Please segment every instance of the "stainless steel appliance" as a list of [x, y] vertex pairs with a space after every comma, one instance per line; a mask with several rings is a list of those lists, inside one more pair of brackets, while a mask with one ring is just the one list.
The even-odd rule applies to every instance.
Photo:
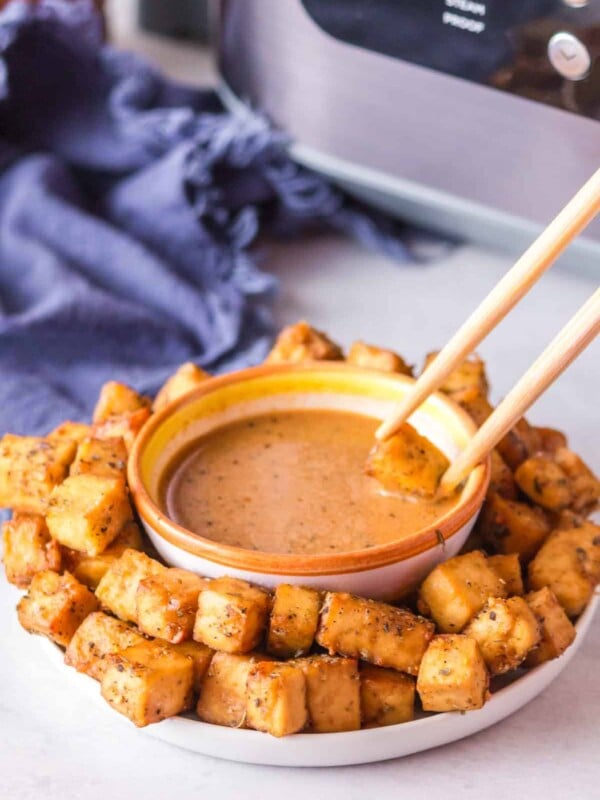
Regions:
[[[514, 249], [522, 248], [600, 164], [600, 0], [221, 0], [218, 48], [224, 98], [231, 104], [246, 103], [263, 110], [292, 137], [295, 157], [337, 180], [355, 194], [405, 218], [442, 230]], [[568, 257], [575, 263], [600, 268], [600, 219], [595, 221]]]

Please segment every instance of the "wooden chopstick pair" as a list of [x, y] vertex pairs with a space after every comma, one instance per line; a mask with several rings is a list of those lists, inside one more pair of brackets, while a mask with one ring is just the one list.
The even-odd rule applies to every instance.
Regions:
[[[600, 211], [600, 168], [577, 193], [499, 282], [446, 345], [418, 380], [410, 393], [393, 410], [376, 431], [376, 439], [383, 441], [393, 435], [417, 408], [474, 349], [531, 288], [569, 244]], [[463, 481], [468, 474], [496, 445], [530, 406], [593, 340], [600, 331], [600, 289], [598, 289], [560, 332], [508, 394], [445, 473], [441, 482], [441, 491], [450, 491]]]

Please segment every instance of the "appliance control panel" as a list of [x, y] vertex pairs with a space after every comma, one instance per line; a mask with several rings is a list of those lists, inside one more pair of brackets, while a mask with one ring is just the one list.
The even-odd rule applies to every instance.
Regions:
[[537, 101], [600, 121], [600, 0], [302, 0], [305, 9], [315, 23], [330, 35], [346, 43]]

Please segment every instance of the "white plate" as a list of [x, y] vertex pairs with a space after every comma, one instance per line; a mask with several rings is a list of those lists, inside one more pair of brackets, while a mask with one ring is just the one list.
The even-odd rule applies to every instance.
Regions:
[[[308, 767], [340, 766], [374, 762], [408, 755], [455, 741], [473, 734], [494, 724], [520, 709], [545, 689], [568, 664], [582, 643], [599, 603], [597, 594], [577, 622], [577, 638], [564, 655], [520, 675], [495, 693], [482, 709], [465, 713], [444, 713], [425, 716], [408, 723], [353, 732], [322, 734], [299, 734], [279, 739], [255, 731], [216, 726], [185, 717], [176, 717], [142, 729], [143, 733], [197, 753], [247, 763], [266, 765]], [[64, 664], [62, 650], [48, 640], [39, 638], [57, 667], [66, 673], [66, 679], [74, 682], [106, 708], [107, 712], [117, 716], [100, 697], [98, 683]]]

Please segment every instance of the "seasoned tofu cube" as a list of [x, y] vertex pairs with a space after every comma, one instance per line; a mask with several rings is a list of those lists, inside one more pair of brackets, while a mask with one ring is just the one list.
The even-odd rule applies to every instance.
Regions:
[[[486, 396], [489, 389], [485, 368], [485, 362], [476, 355], [472, 355], [446, 377], [440, 387], [441, 391], [451, 396], [456, 403], [477, 396]], [[428, 368], [437, 356], [439, 352], [433, 352], [426, 356], [423, 371]]]
[[318, 644], [327, 649], [331, 655], [336, 654], [362, 659], [379, 666], [389, 667], [411, 674], [417, 674], [421, 659], [434, 633], [434, 626], [430, 621], [415, 615], [407, 610], [345, 593], [329, 592], [325, 597], [316, 638]]
[[502, 674], [515, 668], [523, 662], [529, 652], [539, 643], [541, 636], [539, 624], [533, 612], [523, 598], [515, 596], [508, 599], [491, 598], [479, 613], [464, 630], [464, 634], [476, 640], [488, 669], [492, 675]]
[[256, 648], [262, 638], [267, 622], [271, 598], [267, 592], [242, 580], [225, 577], [212, 580], [208, 588], [202, 591], [198, 600], [198, 609], [193, 634], [193, 638], [215, 649], [237, 654], [246, 653]]
[[[471, 417], [478, 427], [481, 427], [492, 413], [494, 409], [492, 405], [484, 394], [474, 392], [468, 393], [463, 396], [459, 396], [459, 404]], [[451, 399], [456, 400], [456, 395], [450, 395]]]
[[117, 711], [127, 717], [139, 728], [176, 715], [188, 707], [193, 690], [194, 670], [192, 659], [163, 642], [155, 641], [146, 641], [107, 657], [101, 681], [101, 695]]
[[569, 479], [566, 473], [547, 454], [536, 454], [525, 461], [515, 470], [514, 478], [520, 489], [535, 503], [551, 511], [558, 511], [570, 505], [573, 499]]
[[111, 381], [104, 384], [101, 389], [100, 394], [93, 413], [93, 423], [100, 423], [105, 421], [112, 417], [125, 415], [143, 408], [150, 408], [151, 402], [150, 398], [143, 396], [127, 385], [115, 381]]
[[277, 657], [284, 659], [303, 655], [309, 651], [313, 643], [318, 624], [320, 604], [320, 593], [312, 589], [286, 584], [280, 584], [275, 589], [268, 630], [267, 647], [268, 652]]
[[411, 721], [414, 717], [415, 689], [415, 682], [413, 678], [395, 671], [366, 664], [361, 666], [360, 673], [360, 692], [363, 727], [379, 727], [397, 724]]
[[203, 681], [197, 706], [197, 713], [200, 719], [209, 723], [236, 728], [245, 727], [246, 713], [246, 691], [248, 676], [253, 666], [259, 661], [264, 661], [265, 657], [254, 654], [233, 654], [222, 652], [216, 652], [213, 656], [206, 676]]
[[125, 524], [123, 529], [105, 551], [97, 555], [88, 555], [79, 551], [64, 548], [64, 553], [67, 569], [81, 582], [94, 591], [110, 566], [128, 549], [139, 550], [143, 549], [142, 536], [139, 526], [133, 520]]
[[0, 441], [0, 506], [31, 513], [44, 514], [47, 510], [53, 489], [63, 481], [67, 474], [69, 466], [75, 456], [76, 444], [71, 439], [51, 439], [6, 434]]
[[343, 360], [343, 353], [340, 347], [328, 338], [326, 334], [312, 327], [305, 321], [300, 321], [294, 325], [284, 328], [280, 333], [273, 348], [267, 357], [265, 363], [275, 364], [280, 363], [295, 363], [326, 360]]
[[50, 440], [70, 440], [78, 444], [91, 435], [91, 427], [89, 424], [70, 421], [66, 421], [50, 432], [47, 437]]
[[160, 389], [155, 398], [153, 404], [153, 411], [157, 412], [176, 399], [187, 394], [195, 389], [201, 384], [211, 377], [209, 374], [190, 361], [180, 366], [174, 374], [170, 376]]
[[487, 549], [494, 553], [503, 554], [517, 553], [525, 563], [533, 557], [552, 529], [544, 510], [516, 501], [509, 500], [495, 493], [487, 498], [477, 523], [477, 530]]
[[7, 580], [20, 588], [24, 588], [28, 586], [36, 573], [46, 570], [60, 572], [62, 567], [62, 555], [60, 545], [51, 538], [43, 516], [36, 514], [16, 513], [12, 520], [5, 522], [3, 526], [4, 563]]
[[496, 555], [488, 557], [488, 564], [499, 576], [504, 582], [507, 596], [519, 595], [523, 595], [524, 589], [520, 559], [517, 554], [509, 554], [505, 555]]
[[434, 496], [442, 476], [449, 466], [449, 461], [443, 453], [427, 439], [419, 434], [410, 424], [404, 424], [398, 432], [383, 442], [378, 442], [369, 455], [366, 466], [366, 473], [375, 478], [386, 490], [404, 492], [424, 496]]
[[205, 677], [208, 671], [214, 651], [209, 648], [205, 645], [194, 641], [185, 641], [170, 646], [176, 651], [192, 659], [194, 676], [193, 687], [194, 694], [198, 695], [200, 691]]
[[137, 622], [137, 589], [140, 581], [151, 576], [164, 574], [168, 569], [144, 553], [133, 549], [126, 549], [120, 557], [111, 564], [101, 580], [96, 590], [96, 594], [102, 606], [110, 611], [123, 621]]
[[280, 737], [298, 732], [304, 728], [307, 722], [306, 685], [304, 674], [300, 668], [290, 663], [277, 663], [264, 660], [253, 665], [248, 675], [246, 693], [247, 700], [246, 709], [246, 722], [249, 727]]
[[567, 438], [563, 432], [552, 428], [544, 427], [536, 427], [535, 430], [539, 438], [541, 449], [546, 453], [553, 454], [560, 448], [566, 448], [568, 444]]
[[116, 537], [133, 516], [125, 480], [118, 477], [108, 478], [89, 474], [69, 477], [52, 492], [47, 517], [47, 522], [51, 535], [64, 546], [93, 555], [103, 552]]
[[306, 680], [306, 694], [309, 726], [313, 732], [323, 733], [359, 730], [361, 722], [360, 695], [360, 686], [357, 660], [353, 658], [342, 658], [325, 655], [312, 655], [292, 662], [302, 669]]
[[419, 672], [416, 686], [424, 710], [436, 712], [475, 710], [482, 707], [487, 699], [489, 682], [489, 675], [477, 642], [464, 634], [443, 634], [434, 637], [423, 658]]
[[572, 508], [578, 512], [587, 512], [595, 508], [600, 498], [600, 481], [583, 461], [573, 452], [565, 447], [559, 447], [554, 454], [554, 458], [559, 467], [565, 472], [569, 479], [572, 496]]
[[129, 412], [116, 416], [112, 416], [105, 420], [94, 424], [92, 430], [93, 437], [99, 439], [107, 439], [122, 438], [129, 453], [139, 432], [150, 416], [150, 409], [145, 406], [134, 411]]
[[491, 454], [491, 468], [490, 483], [488, 489], [488, 495], [497, 494], [507, 499], [516, 500], [518, 496], [517, 486], [512, 472], [500, 455], [497, 450], [493, 450]]
[[125, 478], [128, 455], [124, 440], [120, 438], [97, 439], [89, 437], [83, 440], [78, 446], [75, 459], [70, 469], [70, 475], [90, 474], [102, 477], [120, 477]]
[[145, 578], [139, 582], [136, 593], [137, 623], [140, 629], [147, 635], [164, 639], [174, 644], [191, 639], [198, 606], [198, 597], [201, 591], [209, 586], [209, 580], [186, 570], [175, 568], [170, 568], [155, 575]]
[[525, 662], [527, 667], [533, 667], [558, 657], [571, 645], [577, 635], [575, 629], [553, 592], [547, 586], [539, 590], [528, 594], [525, 599], [539, 622], [541, 629], [541, 639], [537, 647], [529, 653]]
[[513, 471], [524, 461], [541, 449], [541, 440], [537, 430], [530, 425], [525, 418], [521, 418], [497, 445], [497, 449], [504, 460]]
[[107, 665], [107, 657], [134, 645], [143, 643], [147, 640], [133, 627], [98, 610], [88, 615], [77, 629], [66, 650], [65, 657], [65, 663], [78, 671], [86, 674], [100, 681]]
[[94, 595], [68, 572], [61, 574], [47, 570], [38, 573], [33, 577], [27, 593], [20, 601], [17, 607], [19, 622], [28, 631], [46, 636], [63, 647], [67, 646], [79, 626], [88, 615], [97, 609], [98, 603]]
[[582, 612], [591, 598], [595, 586], [600, 579], [600, 528], [589, 522], [578, 528], [555, 531], [542, 546], [529, 566], [528, 576], [530, 589], [538, 590], [547, 586], [552, 590], [569, 617], [576, 617]]
[[412, 368], [406, 363], [402, 357], [393, 351], [371, 345], [359, 340], [354, 342], [351, 346], [346, 359], [348, 363], [358, 367], [374, 369], [386, 372], [405, 374], [412, 377]]
[[507, 588], [504, 582], [488, 562], [484, 554], [479, 551], [473, 551], [462, 555], [454, 557], [435, 567], [422, 584], [419, 593], [420, 600], [442, 632], [460, 632], [485, 604], [489, 597], [506, 597]]

